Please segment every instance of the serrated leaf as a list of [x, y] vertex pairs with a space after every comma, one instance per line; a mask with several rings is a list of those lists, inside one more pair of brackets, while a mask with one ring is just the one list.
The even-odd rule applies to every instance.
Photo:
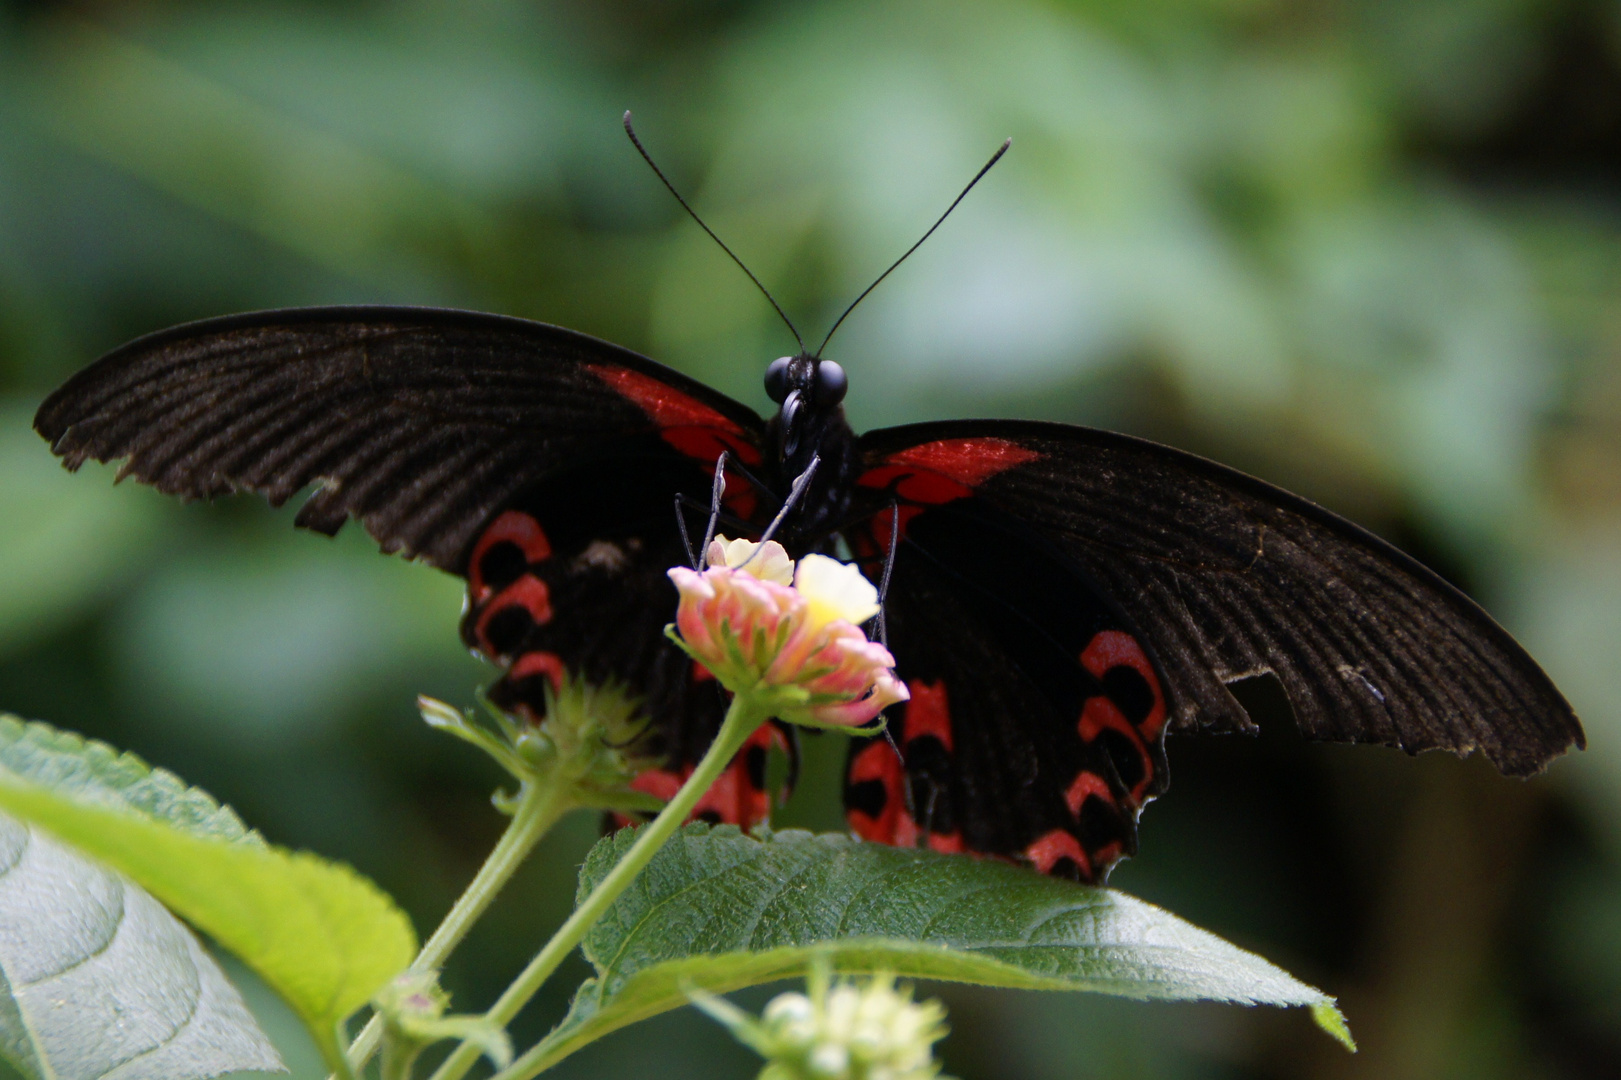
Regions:
[[[683, 985], [723, 992], [804, 973], [818, 956], [847, 971], [889, 970], [902, 975], [1014, 988], [1092, 991], [1137, 998], [1305, 1006], [1338, 1018], [1332, 999], [1266, 961], [1147, 903], [1113, 890], [1075, 885], [1000, 862], [864, 843], [845, 836], [786, 832], [756, 837], [699, 824], [688, 826], [660, 852], [587, 937], [582, 947], [598, 973], [579, 990], [568, 1015], [526, 1064], [548, 1064], [612, 1030], [686, 1003]], [[598, 843], [582, 868], [579, 886], [583, 897], [606, 873], [634, 840], [629, 829]]]
[[166, 770], [153, 768], [140, 757], [40, 722], [28, 723], [9, 715], [0, 715], [0, 770], [83, 803], [127, 810], [202, 838], [244, 842], [264, 846], [262, 838], [250, 831], [233, 810]]
[[120, 876], [91, 861], [42, 832], [0, 814], [0, 1056], [34, 1080], [197, 1080], [239, 1070], [284, 1070], [279, 1057], [228, 980], [192, 934], [150, 896]]
[[127, 755], [35, 723], [18, 729], [15, 721], [0, 725], [0, 808], [39, 825], [138, 882], [163, 903], [242, 959], [297, 1012], [331, 1063], [339, 1054], [333, 1028], [409, 963], [417, 945], [408, 919], [384, 892], [345, 865], [270, 846], [207, 796]]

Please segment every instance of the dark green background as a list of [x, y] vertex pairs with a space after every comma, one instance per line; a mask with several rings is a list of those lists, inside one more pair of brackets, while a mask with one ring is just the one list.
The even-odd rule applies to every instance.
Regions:
[[[664, 194], [619, 132], [622, 109], [715, 226], [813, 335], [930, 222], [1004, 136], [1015, 149], [941, 232], [849, 321], [829, 353], [850, 371], [855, 426], [964, 415], [1041, 416], [1127, 429], [1213, 456], [1305, 493], [1393, 538], [1472, 591], [1538, 655], [1583, 715], [1593, 748], [1529, 784], [1502, 779], [1480, 763], [1301, 743], [1268, 685], [1247, 690], [1268, 731], [1260, 740], [1172, 740], [1173, 790], [1143, 816], [1143, 851], [1113, 881], [1266, 955], [1341, 997], [1364, 1052], [1350, 1059], [1296, 1014], [940, 988], [952, 1009], [947, 1068], [965, 1078], [1172, 1077], [1612, 1077], [1621, 1071], [1621, 78], [1621, 7], [1554, 0], [1130, 0], [1069, 2], [422, 2], [393, 4], [0, 3], [0, 706], [133, 748], [228, 800], [273, 840], [353, 861], [431, 927], [497, 834], [492, 768], [415, 720], [418, 690], [465, 702], [489, 673], [460, 649], [456, 581], [376, 554], [359, 534], [325, 542], [251, 500], [184, 508], [93, 468], [70, 478], [28, 428], [32, 409], [57, 381], [123, 339], [185, 319], [280, 305], [370, 301], [444, 303], [543, 318], [631, 345], [763, 408], [759, 372], [792, 343], [763, 300]], [[460, 1006], [481, 1007], [559, 919], [595, 823], [581, 816], [549, 843], [448, 974]], [[560, 1071], [568, 1076], [749, 1077], [756, 1066], [709, 1021], [681, 1013], [617, 1035]], [[836, 826], [837, 739], [821, 738], [787, 821]], [[253, 988], [302, 1078], [319, 1069]], [[532, 1032], [558, 1015], [561, 988], [525, 1017]]]

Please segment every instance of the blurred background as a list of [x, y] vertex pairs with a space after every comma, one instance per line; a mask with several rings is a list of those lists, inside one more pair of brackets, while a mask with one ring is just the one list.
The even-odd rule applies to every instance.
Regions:
[[[498, 834], [494, 769], [415, 718], [417, 691], [465, 702], [492, 673], [461, 651], [457, 581], [377, 554], [362, 534], [323, 540], [250, 499], [181, 507], [96, 467], [68, 476], [29, 427], [35, 405], [65, 376], [122, 340], [184, 320], [255, 308], [345, 301], [460, 305], [559, 322], [642, 350], [763, 409], [762, 366], [792, 344], [768, 306], [657, 185], [618, 127], [627, 106], [654, 154], [811, 336], [926, 227], [1005, 136], [1015, 148], [943, 229], [848, 321], [829, 353], [850, 371], [855, 427], [970, 414], [1043, 417], [1123, 429], [1204, 453], [1306, 494], [1395, 540], [1474, 594], [1539, 657], [1585, 719], [1591, 747], [1527, 784], [1500, 778], [1481, 762], [1301, 742], [1272, 684], [1243, 688], [1265, 731], [1259, 739], [1173, 739], [1171, 793], [1143, 816], [1142, 853], [1112, 879], [1339, 995], [1364, 1050], [1349, 1058], [1295, 1013], [932, 987], [953, 1009], [945, 1065], [963, 1078], [1294, 1077], [1616, 1077], [1621, 1069], [1621, 5], [1577, 0], [859, 0], [631, 0], [58, 4], [2, 1], [0, 20], [0, 707], [135, 749], [230, 802], [273, 840], [352, 861], [432, 927]], [[598, 828], [583, 814], [556, 833], [446, 975], [462, 1009], [482, 1007], [567, 911], [575, 868]], [[688, 1009], [612, 1037], [559, 1068], [558, 1076], [750, 1077], [753, 1059]], [[838, 740], [809, 740], [806, 782], [779, 822], [837, 829]], [[243, 980], [301, 1080], [321, 1071], [273, 1000]], [[532, 1035], [561, 1014], [569, 981], [523, 1018]]]

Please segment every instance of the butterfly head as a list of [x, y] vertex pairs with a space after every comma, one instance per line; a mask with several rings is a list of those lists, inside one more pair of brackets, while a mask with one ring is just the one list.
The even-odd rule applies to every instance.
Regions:
[[778, 358], [769, 365], [764, 378], [765, 388], [771, 399], [779, 405], [778, 421], [784, 459], [795, 459], [801, 448], [814, 444], [817, 434], [826, 427], [828, 420], [837, 415], [848, 388], [847, 378], [840, 364], [804, 353], [795, 356]]

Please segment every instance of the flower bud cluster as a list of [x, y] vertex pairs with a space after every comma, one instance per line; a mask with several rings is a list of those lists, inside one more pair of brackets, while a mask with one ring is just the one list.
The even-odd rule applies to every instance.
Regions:
[[735, 1036], [768, 1059], [758, 1080], [934, 1080], [941, 1075], [933, 1057], [933, 1044], [946, 1035], [945, 1008], [937, 1001], [914, 1002], [910, 987], [897, 987], [893, 975], [879, 974], [862, 984], [847, 981], [831, 984], [825, 969], [811, 972], [806, 994], [786, 993], [776, 997], [756, 1020], [720, 999], [701, 996], [695, 1003], [729, 1027]]
[[638, 752], [649, 721], [636, 698], [617, 685], [594, 686], [570, 674], [557, 689], [547, 688], [545, 716], [537, 721], [526, 712], [518, 717], [490, 707], [490, 724], [481, 724], [445, 703], [426, 697], [418, 699], [423, 718], [431, 725], [480, 746], [520, 781], [568, 790], [572, 805], [619, 810], [656, 810], [661, 801], [629, 788], [634, 779], [658, 762]]
[[796, 565], [776, 541], [761, 544], [719, 537], [708, 547], [708, 567], [700, 572], [681, 566], [668, 571], [681, 599], [671, 637], [731, 692], [753, 694], [781, 720], [812, 726], [861, 726], [871, 721], [887, 705], [908, 699], [907, 689], [893, 674], [894, 659], [882, 645], [868, 640], [858, 625], [879, 613], [876, 591], [857, 568], [820, 555], [808, 555]]

